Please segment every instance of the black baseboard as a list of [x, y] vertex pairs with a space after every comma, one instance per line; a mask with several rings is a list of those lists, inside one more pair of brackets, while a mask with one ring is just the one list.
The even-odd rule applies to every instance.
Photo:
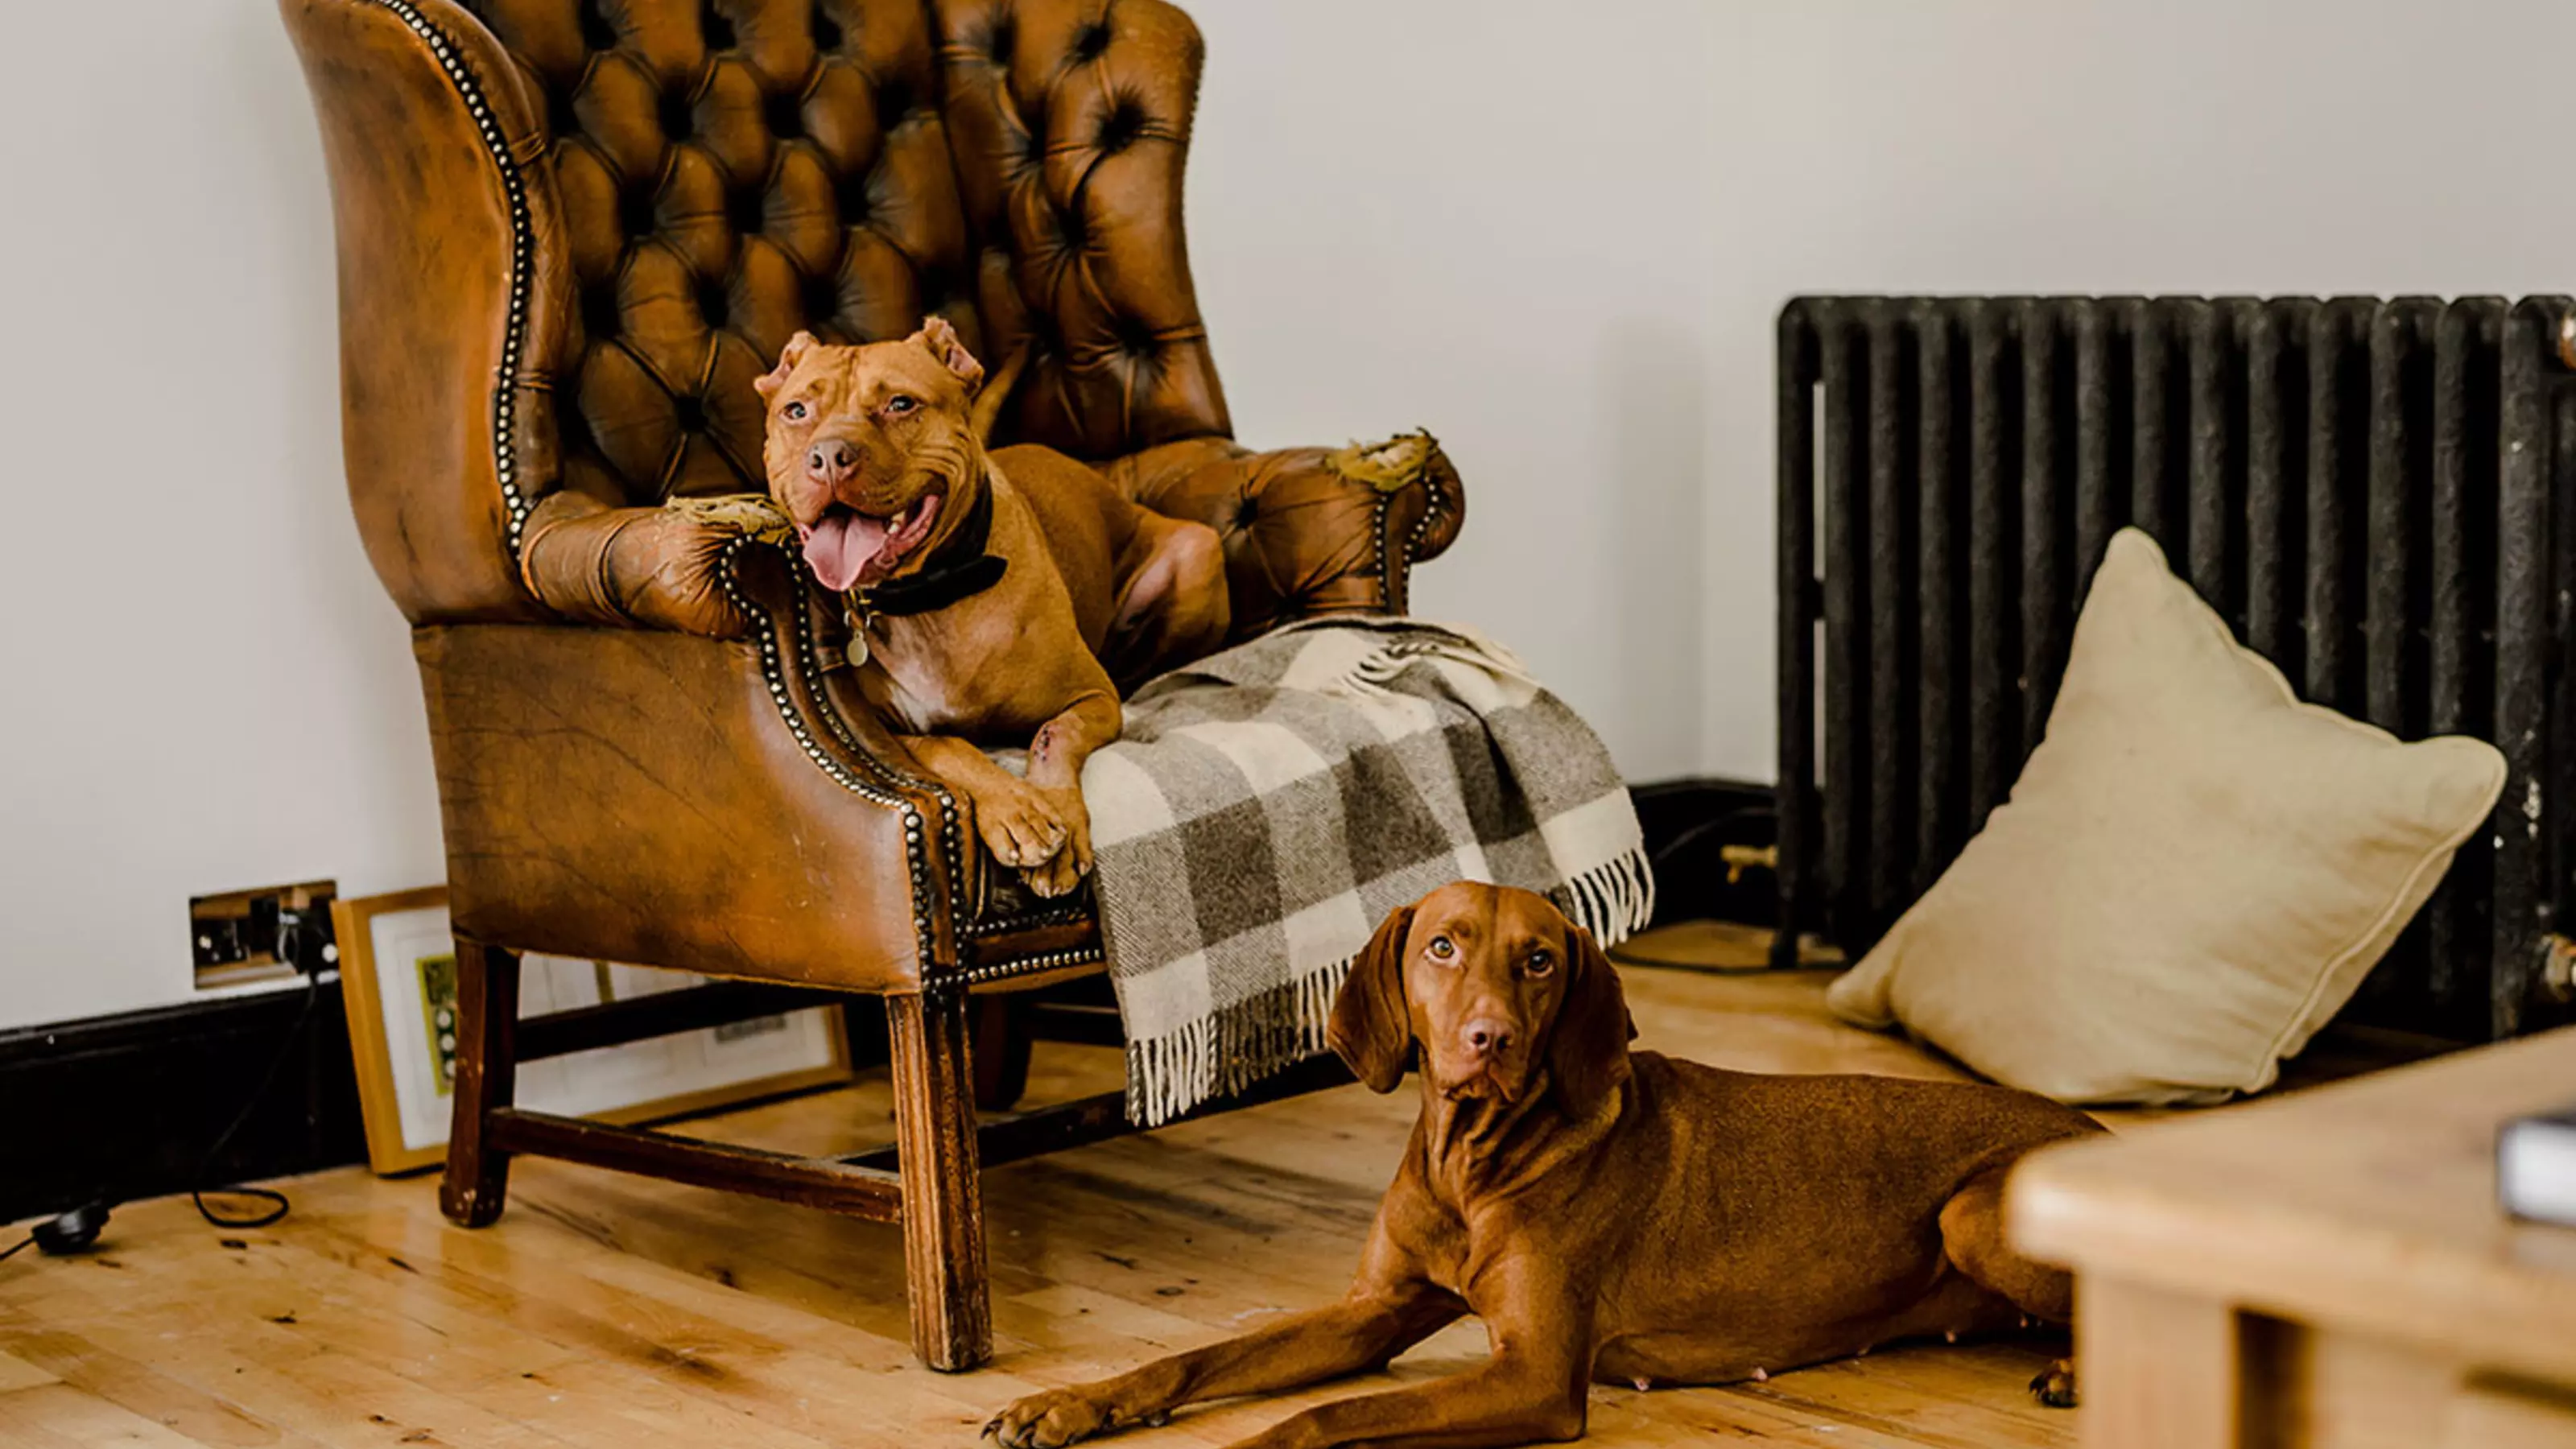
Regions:
[[[366, 1161], [366, 1138], [341, 990], [336, 978], [311, 988], [213, 999], [0, 1034], [0, 1225], [96, 1200], [118, 1202], [235, 1182], [254, 1182]], [[620, 1008], [568, 1013], [522, 1030], [529, 1060], [594, 1045], [585, 1034], [621, 1031], [602, 1042], [718, 1025], [789, 1006], [829, 1001], [829, 995], [797, 991], [795, 1003], [741, 1000], [744, 988], [721, 986], [645, 998]], [[856, 1000], [845, 1024], [851, 1061], [867, 1065], [887, 1060], [883, 1014]], [[206, 1155], [245, 1106], [250, 1112], [218, 1158]]]
[[[259, 1180], [365, 1160], [365, 1138], [339, 984], [225, 997], [0, 1034], [0, 1223], [52, 1213], [98, 1197], [126, 1200], [234, 1181]], [[208, 1164], [205, 1154], [261, 1085], [273, 1064], [277, 1075], [218, 1160]]]
[[[365, 1138], [340, 987], [331, 980], [315, 988], [310, 1014], [272, 1083], [218, 1161], [203, 1161], [214, 1140], [244, 1107], [294, 1033], [308, 989], [226, 996], [144, 1011], [0, 1033], [0, 1224], [48, 1214], [100, 1197], [123, 1201], [231, 1181], [256, 1181], [365, 1161]], [[1657, 923], [1708, 916], [1767, 924], [1775, 907], [1771, 874], [1757, 868], [1729, 886], [1720, 850], [1725, 845], [1767, 845], [1772, 841], [1771, 788], [1721, 779], [1699, 778], [1640, 784], [1632, 789], [1658, 882]], [[882, 1026], [872, 1011], [852, 1013], [853, 1052], [862, 1060], [883, 1060]]]
[[1658, 887], [1654, 924], [1712, 918], [1769, 926], [1777, 919], [1776, 879], [1768, 868], [1745, 868], [1731, 884], [1722, 852], [1728, 846], [1767, 848], [1776, 841], [1773, 787], [1715, 777], [1696, 777], [1630, 786]]

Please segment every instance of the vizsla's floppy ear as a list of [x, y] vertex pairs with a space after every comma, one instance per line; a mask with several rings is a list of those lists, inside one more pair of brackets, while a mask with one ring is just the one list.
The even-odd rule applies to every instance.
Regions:
[[933, 316], [927, 318], [912, 340], [919, 342], [960, 381], [971, 398], [979, 388], [985, 375], [983, 367], [963, 345], [951, 323], [943, 317]]
[[1564, 962], [1568, 977], [1548, 1048], [1549, 1072], [1567, 1117], [1578, 1120], [1589, 1116], [1615, 1087], [1627, 1080], [1631, 1071], [1628, 1043], [1636, 1034], [1614, 969], [1590, 931], [1568, 922]]
[[1329, 1045], [1371, 1090], [1382, 1094], [1395, 1089], [1411, 1061], [1413, 1043], [1410, 1014], [1403, 988], [1403, 957], [1415, 910], [1411, 905], [1391, 912], [1356, 958], [1334, 1004], [1326, 1033]]
[[799, 331], [792, 336], [783, 347], [777, 365], [770, 372], [755, 380], [754, 386], [764, 399], [771, 397], [785, 382], [794, 369], [818, 342], [811, 332]]

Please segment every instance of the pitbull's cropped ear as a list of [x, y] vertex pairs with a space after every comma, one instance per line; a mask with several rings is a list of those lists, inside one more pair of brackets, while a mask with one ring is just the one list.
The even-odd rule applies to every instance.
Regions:
[[1615, 1087], [1629, 1078], [1631, 1067], [1628, 1044], [1636, 1034], [1615, 970], [1589, 930], [1568, 922], [1563, 963], [1569, 974], [1548, 1049], [1549, 1070], [1565, 1114], [1576, 1121], [1588, 1117]]
[[1386, 1093], [1395, 1089], [1411, 1061], [1413, 1043], [1410, 1014], [1403, 988], [1403, 958], [1415, 910], [1407, 905], [1390, 913], [1357, 957], [1335, 1001], [1327, 1029], [1328, 1044], [1372, 1091]]
[[783, 347], [777, 365], [770, 372], [755, 380], [755, 388], [764, 399], [771, 397], [785, 382], [794, 369], [818, 342], [811, 332], [799, 331], [792, 336]]
[[951, 323], [943, 317], [933, 316], [927, 318], [912, 340], [919, 342], [954, 375], [959, 379], [970, 397], [979, 389], [985, 375], [983, 367], [963, 345]]

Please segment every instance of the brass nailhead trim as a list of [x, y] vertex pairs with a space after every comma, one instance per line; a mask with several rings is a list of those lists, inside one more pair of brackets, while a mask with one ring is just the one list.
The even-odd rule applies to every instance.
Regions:
[[1077, 923], [1090, 918], [1091, 909], [1083, 905], [1072, 905], [1015, 917], [970, 921], [960, 926], [960, 933], [970, 938], [979, 938]]
[[[926, 791], [939, 801], [942, 842], [952, 884], [965, 880], [961, 816], [953, 794], [940, 782], [899, 773], [850, 734], [836, 710], [822, 711], [826, 728], [847, 751], [861, 760], [887, 784]], [[795, 635], [800, 663], [808, 680], [824, 677], [812, 628], [812, 591], [806, 575], [791, 557], [788, 570], [796, 595]], [[925, 954], [925, 963], [934, 959]]]
[[507, 324], [501, 361], [493, 395], [493, 443], [496, 478], [506, 506], [506, 545], [513, 563], [519, 560], [523, 532], [533, 504], [518, 490], [513, 439], [516, 414], [512, 397], [524, 340], [533, 233], [523, 177], [500, 132], [482, 88], [454, 42], [407, 0], [370, 0], [394, 14], [423, 41], [459, 93], [501, 178], [508, 206], [512, 245]]
[[[1388, 613], [1402, 612], [1410, 601], [1399, 592], [1397, 552], [1388, 532], [1387, 522], [1392, 496], [1381, 492], [1375, 499], [1372, 530], [1379, 541], [1380, 557], [1382, 608]], [[1411, 545], [1408, 541], [1406, 552], [1409, 561]]]
[[[862, 782], [839, 761], [824, 751], [788, 689], [773, 616], [741, 588], [738, 572], [740, 555], [754, 541], [746, 537], [728, 542], [718, 562], [717, 575], [728, 600], [755, 625], [755, 641], [760, 653], [764, 682], [785, 723], [807, 758], [847, 791], [881, 807], [902, 812], [919, 958], [925, 977], [937, 969], [936, 932], [927, 904], [930, 894], [921, 812], [900, 796]], [[801, 619], [798, 628], [800, 646], [804, 643]]]
[[[1380, 492], [1376, 500], [1373, 529], [1380, 541], [1380, 558], [1384, 604], [1391, 613], [1409, 608], [1409, 588], [1400, 589], [1396, 551], [1387, 533], [1387, 519], [1393, 495]], [[1419, 480], [1429, 495], [1424, 512], [1410, 531], [1403, 545], [1403, 559], [1407, 565], [1419, 561], [1422, 542], [1446, 506], [1445, 494], [1427, 455]], [[1435, 441], [1430, 446], [1432, 453], [1438, 452]]]
[[1438, 481], [1436, 474], [1427, 463], [1421, 479], [1431, 497], [1424, 515], [1418, 520], [1407, 541], [1406, 554], [1409, 561], [1419, 562], [1419, 547], [1446, 505], [1445, 493]]
[[1101, 946], [1092, 945], [1044, 953], [964, 969], [943, 979], [948, 983], [972, 985], [1076, 965], [1097, 964], [1105, 959]]

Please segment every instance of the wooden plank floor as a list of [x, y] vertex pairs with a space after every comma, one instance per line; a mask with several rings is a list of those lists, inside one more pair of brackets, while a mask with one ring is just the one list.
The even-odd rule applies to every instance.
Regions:
[[[508, 1215], [480, 1233], [450, 1228], [436, 1212], [434, 1176], [382, 1181], [354, 1168], [288, 1183], [296, 1210], [273, 1228], [232, 1235], [203, 1225], [183, 1198], [120, 1208], [102, 1252], [61, 1261], [26, 1253], [0, 1266], [0, 1446], [387, 1446], [814, 1449], [818, 1446], [971, 1444], [989, 1413], [1014, 1396], [1208, 1340], [1339, 1293], [1414, 1112], [1410, 1088], [1384, 1099], [1352, 1087], [992, 1171], [986, 1177], [999, 1357], [986, 1371], [936, 1376], [910, 1358], [897, 1231], [794, 1208], [529, 1159], [517, 1164]], [[1851, 1449], [1984, 1449], [2072, 1444], [2077, 1414], [2038, 1408], [2023, 1390], [2051, 1347], [2033, 1342], [1896, 1350], [1731, 1389], [1594, 1392], [1590, 1444], [1609, 1446], [1741, 1441]], [[1727, 1066], [1951, 1075], [1912, 1047], [1835, 1024], [1820, 1005], [1824, 972], [1732, 976], [1630, 965], [1623, 970], [1644, 1045]], [[890, 1135], [887, 1088], [875, 1081], [699, 1122], [693, 1133], [802, 1151], [856, 1151]], [[1306, 1402], [1465, 1368], [1483, 1353], [1472, 1321], [1443, 1333], [1380, 1375], [1293, 1397], [1216, 1406], [1119, 1439], [1146, 1449], [1230, 1443]], [[1114, 1052], [1042, 1047], [1031, 1100], [1103, 1090], [1118, 1079]], [[1640, 947], [1664, 959], [1749, 960], [1760, 946], [1735, 933], [1687, 927]]]

